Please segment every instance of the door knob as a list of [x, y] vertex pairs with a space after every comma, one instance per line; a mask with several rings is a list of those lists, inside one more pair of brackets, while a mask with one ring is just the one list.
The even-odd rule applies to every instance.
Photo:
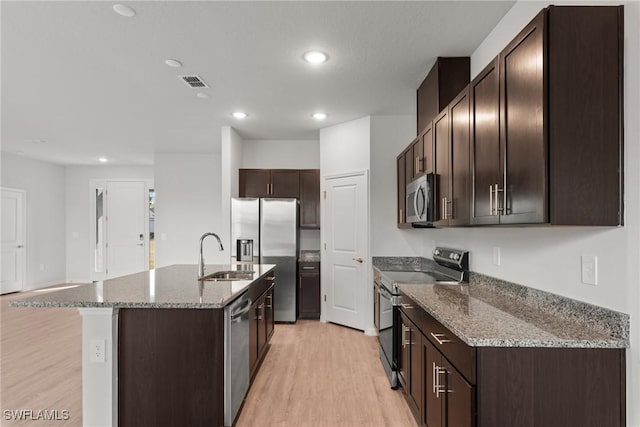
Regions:
[[355, 261], [359, 263], [363, 263], [364, 261], [364, 259], [360, 257], [356, 257], [358, 258], [351, 258]]

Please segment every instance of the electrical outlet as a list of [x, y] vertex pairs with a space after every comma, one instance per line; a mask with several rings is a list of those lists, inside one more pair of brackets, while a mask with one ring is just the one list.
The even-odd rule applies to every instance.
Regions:
[[493, 247], [493, 264], [497, 266], [500, 266], [501, 264], [501, 251], [500, 247]]
[[106, 361], [105, 353], [106, 345], [106, 340], [102, 339], [91, 339], [90, 342], [90, 362], [95, 363], [105, 363]]
[[581, 255], [581, 279], [583, 284], [592, 285], [597, 285], [597, 256], [593, 255]]

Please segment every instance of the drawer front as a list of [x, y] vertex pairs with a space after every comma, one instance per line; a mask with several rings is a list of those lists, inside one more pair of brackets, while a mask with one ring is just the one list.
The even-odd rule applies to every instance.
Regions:
[[302, 273], [320, 273], [320, 263], [318, 262], [299, 262], [299, 272]]
[[445, 327], [428, 313], [424, 312], [424, 323], [421, 325], [423, 333], [442, 354], [448, 359], [465, 378], [468, 382], [474, 385], [476, 384], [476, 349], [466, 344], [453, 333]]
[[429, 340], [465, 378], [468, 382], [474, 385], [476, 384], [476, 349], [466, 344], [423, 309], [414, 301], [408, 296], [401, 294], [399, 298], [400, 305], [401, 310], [409, 317]]

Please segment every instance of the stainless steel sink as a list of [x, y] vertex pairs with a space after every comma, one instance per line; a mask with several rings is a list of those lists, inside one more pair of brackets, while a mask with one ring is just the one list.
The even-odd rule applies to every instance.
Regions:
[[254, 271], [217, 271], [200, 278], [199, 280], [206, 281], [224, 281], [245, 280], [249, 280], [253, 279], [253, 275]]

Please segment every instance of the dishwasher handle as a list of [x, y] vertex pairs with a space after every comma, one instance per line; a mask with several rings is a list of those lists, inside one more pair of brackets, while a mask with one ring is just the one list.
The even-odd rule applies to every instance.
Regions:
[[231, 322], [235, 322], [239, 321], [242, 316], [250, 311], [252, 303], [251, 299], [249, 297], [242, 306], [238, 308], [235, 308], [233, 312], [231, 314]]

